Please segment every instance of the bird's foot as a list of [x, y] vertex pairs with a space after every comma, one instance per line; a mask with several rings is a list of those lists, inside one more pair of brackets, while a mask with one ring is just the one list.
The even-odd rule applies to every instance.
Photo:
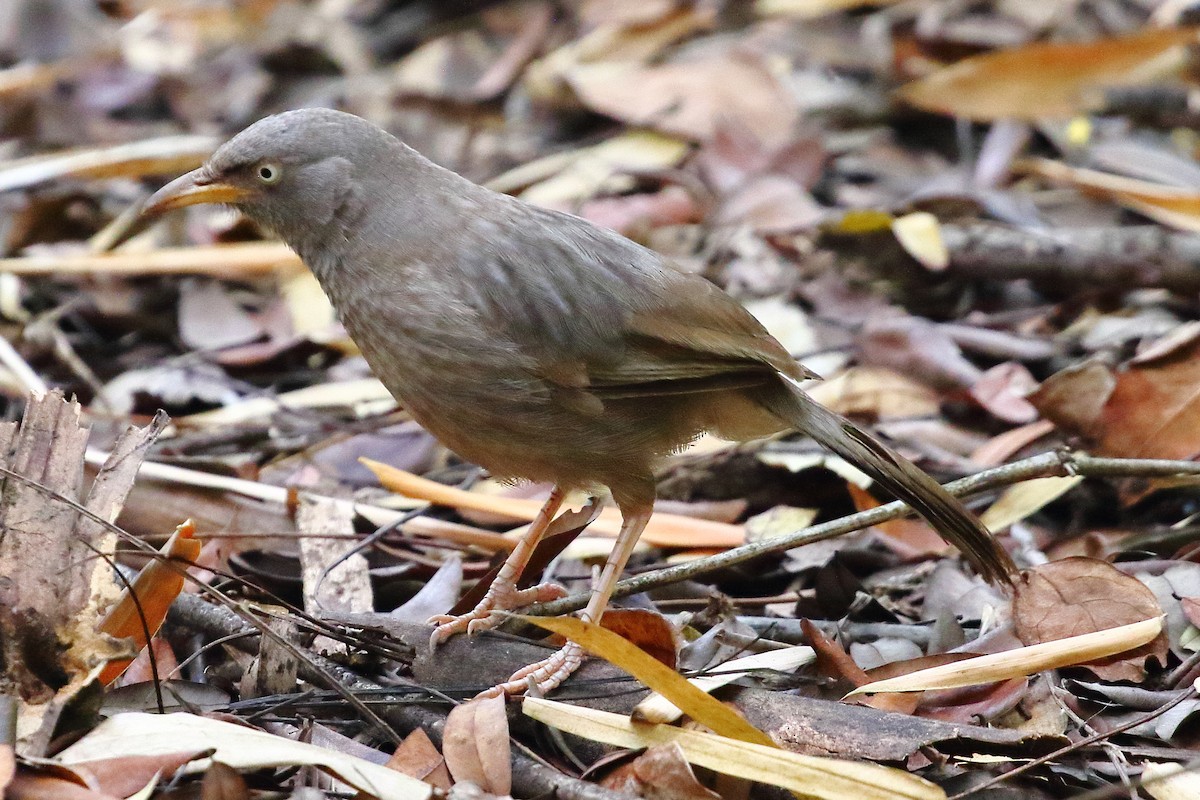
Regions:
[[480, 699], [505, 695], [517, 695], [527, 691], [531, 694], [541, 696], [560, 686], [582, 664], [583, 650], [579, 645], [569, 641], [565, 646], [547, 658], [529, 665], [514, 673], [508, 681], [497, 685], [477, 695], [475, 699]]
[[496, 627], [505, 619], [503, 612], [529, 605], [536, 602], [546, 602], [566, 596], [567, 592], [564, 587], [553, 583], [543, 583], [524, 589], [517, 589], [513, 583], [497, 583], [492, 585], [482, 600], [470, 611], [461, 615], [437, 615], [426, 621], [437, 626], [431, 635], [430, 644], [433, 649], [455, 634], [465, 632], [470, 635]]

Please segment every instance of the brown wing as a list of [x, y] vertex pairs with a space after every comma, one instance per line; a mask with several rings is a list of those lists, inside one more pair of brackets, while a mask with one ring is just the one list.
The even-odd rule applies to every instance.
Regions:
[[602, 398], [707, 392], [755, 385], [779, 372], [796, 378], [815, 377], [798, 364], [747, 310], [725, 293], [701, 277], [673, 271], [648, 306], [633, 312], [620, 333], [623, 343], [623, 356], [620, 360], [588, 362], [586, 368], [592, 391]]
[[487, 245], [468, 251], [457, 273], [468, 277], [462, 289], [479, 307], [493, 306], [490, 316], [505, 323], [505, 338], [539, 365], [538, 374], [548, 384], [576, 395], [582, 406], [603, 407], [582, 396], [588, 394], [597, 400], [715, 391], [757, 384], [779, 372], [799, 379], [810, 376], [741, 304], [701, 277], [683, 272], [660, 256], [616, 234], [570, 216], [513, 202], [511, 226], [503, 237], [479, 238]]

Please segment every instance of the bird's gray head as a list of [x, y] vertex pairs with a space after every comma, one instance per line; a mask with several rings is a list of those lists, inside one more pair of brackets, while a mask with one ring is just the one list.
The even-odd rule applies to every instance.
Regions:
[[237, 207], [253, 219], [268, 226], [293, 246], [302, 246], [307, 238], [329, 234], [328, 226], [335, 221], [348, 222], [359, 210], [376, 176], [408, 152], [394, 137], [359, 116], [326, 109], [304, 109], [280, 114], [258, 121], [221, 146], [204, 165], [163, 187], [147, 202], [144, 213], [153, 214], [198, 203], [227, 203]]

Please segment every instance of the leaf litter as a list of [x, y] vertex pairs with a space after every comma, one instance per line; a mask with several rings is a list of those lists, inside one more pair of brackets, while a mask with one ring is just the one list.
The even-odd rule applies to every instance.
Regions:
[[[423, 797], [434, 791], [592, 800], [621, 796], [766, 797], [765, 783], [821, 797], [943, 797], [1002, 781], [1023, 797], [1064, 797], [1128, 784], [1155, 798], [1194, 795], [1200, 600], [1195, 491], [1200, 424], [1196, 115], [1187, 102], [1196, 34], [1175, 4], [754, 2], [708, 0], [439, 3], [74, 3], [15, 0], [0, 14], [0, 384], [8, 422], [0, 512], [0, 782], [12, 795], [165, 796], [167, 783], [204, 772], [202, 796], [246, 796], [260, 788]], [[659, 477], [663, 506], [635, 555], [630, 573], [672, 576], [619, 602], [592, 660], [550, 700], [460, 703], [544, 651], [528, 623], [428, 652], [424, 617], [470, 601], [541, 502], [540, 487], [498, 486], [429, 437], [383, 391], [293, 253], [226, 210], [198, 209], [152, 226], [131, 226], [139, 201], [260, 115], [304, 105], [333, 105], [371, 118], [435, 160], [477, 181], [618, 230], [732, 291], [824, 382], [810, 386], [818, 400], [874, 428], [940, 480], [1002, 470], [969, 500], [1026, 570], [1013, 598], [974, 579], [923, 520], [885, 518], [887, 500], [855, 469], [798, 436], [734, 446], [706, 439], [670, 460]], [[535, 556], [538, 574], [572, 593], [543, 611], [572, 609], [615, 530], [611, 511], [591, 505], [562, 522]], [[794, 535], [858, 511], [865, 531], [797, 549]]]

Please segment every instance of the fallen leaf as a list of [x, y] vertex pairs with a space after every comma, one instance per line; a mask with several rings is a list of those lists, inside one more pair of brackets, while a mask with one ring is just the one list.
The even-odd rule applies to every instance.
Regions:
[[725, 705], [691, 684], [674, 670], [666, 666], [618, 635], [595, 624], [571, 617], [537, 617], [521, 616], [524, 620], [574, 641], [590, 653], [605, 659], [629, 673], [651, 689], [660, 693], [695, 721], [724, 737], [771, 747], [776, 746], [771, 738], [748, 722]]
[[1024, 365], [1014, 361], [1009, 361], [994, 366], [983, 372], [970, 388], [970, 394], [980, 405], [998, 419], [1011, 424], [1027, 424], [1037, 419], [1038, 411], [1026, 397], [1038, 386], [1037, 381]]
[[154, 756], [185, 751], [198, 752], [211, 751], [211, 758], [188, 763], [186, 771], [203, 771], [212, 759], [241, 770], [309, 765], [318, 767], [360, 790], [378, 797], [386, 796], [398, 800], [424, 800], [432, 795], [432, 786], [377, 764], [313, 745], [295, 741], [241, 725], [186, 713], [163, 715], [125, 712], [109, 718], [56, 756], [61, 763], [72, 766], [109, 758], [116, 753], [132, 756]]
[[470, 781], [493, 795], [505, 796], [511, 793], [511, 750], [504, 698], [500, 696], [474, 700], [455, 706], [447, 717], [443, 737], [443, 753], [448, 770], [456, 782]]
[[934, 273], [946, 270], [950, 263], [950, 254], [942, 236], [938, 220], [934, 215], [927, 212], [915, 212], [892, 220], [891, 229], [897, 240], [907, 253], [922, 265]]
[[1066, 369], [1048, 378], [1030, 398], [1043, 414], [1065, 429], [1094, 441], [1096, 453], [1103, 455], [1132, 458], [1155, 458], [1189, 460], [1200, 454], [1200, 343], [1194, 342], [1159, 359], [1131, 364], [1115, 372], [1095, 360], [1075, 369]]
[[1016, 522], [1021, 521], [1063, 495], [1084, 480], [1082, 476], [1056, 476], [1029, 480], [1006, 489], [989, 508], [980, 515], [980, 522], [991, 531], [1000, 531]]
[[[809, 619], [802, 619], [802, 629], [814, 648], [819, 671], [829, 677], [838, 679], [855, 687], [861, 687], [872, 682], [867, 674], [836, 641], [826, 636]], [[860, 703], [880, 710], [906, 714], [913, 713], [920, 701], [920, 695], [908, 696], [900, 694], [880, 694], [879, 696], [859, 698]]]
[[[361, 462], [374, 472], [384, 486], [392, 491], [429, 502], [459, 508], [493, 513], [524, 521], [532, 521], [543, 505], [542, 501], [518, 498], [490, 496], [466, 491], [417, 476], [364, 457]], [[742, 526], [683, 516], [659, 513], [652, 516], [641, 538], [647, 543], [667, 547], [732, 547], [744, 543], [745, 533]], [[622, 526], [619, 510], [609, 507], [603, 509], [590, 527], [592, 532], [615, 537]]]
[[1181, 764], [1148, 762], [1143, 765], [1142, 773], [1141, 788], [1155, 800], [1192, 800], [1200, 795], [1200, 775], [1194, 769]]
[[[186, 568], [198, 558], [202, 544], [195, 536], [195, 527], [189, 519], [180, 525], [160, 550], [159, 557], [151, 560], [138, 574], [127, 588], [122, 591], [116, 603], [107, 613], [98, 626], [101, 631], [119, 639], [131, 638], [139, 650], [147, 645], [146, 633], [152, 636], [159, 630], [171, 605], [182, 590], [186, 576]], [[117, 677], [132, 663], [132, 659], [109, 661], [97, 679], [103, 684], [109, 683]]]
[[220, 762], [214, 761], [206, 771], [201, 782], [200, 793], [200, 800], [249, 800], [250, 796], [249, 788], [245, 780], [240, 773], [229, 766]]
[[416, 728], [403, 740], [386, 762], [387, 767], [431, 784], [435, 789], [446, 791], [451, 788], [452, 782], [443, 757], [423, 729]]
[[1200, 231], [1200, 191], [1157, 183], [1074, 166], [1041, 158], [1024, 160], [1014, 165], [1015, 169], [1040, 176], [1054, 181], [1070, 183], [1085, 193], [1120, 204], [1166, 226], [1192, 232]]
[[1050, 118], [1066, 118], [1088, 111], [1103, 101], [1102, 89], [1152, 82], [1180, 72], [1186, 64], [1186, 48], [1198, 38], [1196, 28], [1160, 28], [1141, 31], [1129, 36], [1079, 43], [1037, 43], [1017, 48], [968, 58], [900, 88], [899, 95], [902, 100], [925, 110], [980, 121], [1011, 118], [1035, 121]]
[[705, 787], [698, 781], [677, 742], [651, 747], [631, 762], [622, 767], [619, 775], [610, 776], [603, 782], [606, 788], [632, 795], [657, 800], [721, 800], [721, 795]]
[[621, 747], [640, 748], [677, 742], [689, 762], [718, 772], [788, 789], [804, 796], [826, 800], [943, 800], [946, 796], [939, 787], [915, 775], [878, 765], [802, 755], [777, 748], [772, 744], [756, 744], [708, 733], [655, 724], [637, 723], [626, 716], [526, 696], [521, 707], [527, 716], [575, 735]]
[[[1013, 620], [1017, 636], [1027, 645], [1054, 641], [1131, 624], [1151, 618], [1160, 618], [1164, 613], [1153, 593], [1142, 582], [1122, 572], [1107, 562], [1084, 557], [1072, 557], [1040, 565], [1023, 573], [1013, 600]], [[1144, 676], [1144, 661], [1152, 655], [1165, 664], [1168, 644], [1166, 636], [1160, 634], [1153, 642], [1135, 652], [1125, 652], [1121, 659], [1101, 664], [1085, 664], [1097, 676], [1110, 680], [1141, 680]]]
[[935, 416], [940, 408], [937, 394], [931, 387], [890, 369], [862, 366], [849, 369], [835, 377], [806, 388], [810, 395], [824, 405], [844, 415], [883, 420]]
[[644, 609], [624, 609], [616, 608], [607, 610], [601, 619], [601, 624], [604, 628], [617, 634], [671, 669], [676, 669], [679, 644], [679, 635], [670, 621], [661, 613]]
[[[705, 692], [709, 693], [742, 677], [748, 672], [755, 670], [771, 670], [781, 672], [791, 672], [813, 661], [816, 657], [813, 648], [806, 646], [794, 646], [731, 659], [715, 667], [702, 676], [687, 679], [690, 683]], [[684, 712], [656, 691], [640, 701], [632, 713], [633, 718], [648, 722], [670, 724], [680, 718]]]
[[593, 110], [630, 124], [702, 141], [712, 138], [722, 117], [734, 118], [764, 142], [780, 143], [790, 136], [798, 115], [794, 98], [759, 60], [746, 56], [732, 56], [650, 66], [642, 66], [627, 62], [602, 62], [576, 65], [566, 75], [566, 79], [583, 103]]
[[1128, 651], [1152, 641], [1162, 633], [1162, 616], [1124, 626], [969, 659], [909, 674], [901, 677], [870, 683], [853, 690], [848, 696], [880, 692], [918, 692], [939, 689], [950, 689], [1022, 677], [1046, 670], [1081, 664]]

